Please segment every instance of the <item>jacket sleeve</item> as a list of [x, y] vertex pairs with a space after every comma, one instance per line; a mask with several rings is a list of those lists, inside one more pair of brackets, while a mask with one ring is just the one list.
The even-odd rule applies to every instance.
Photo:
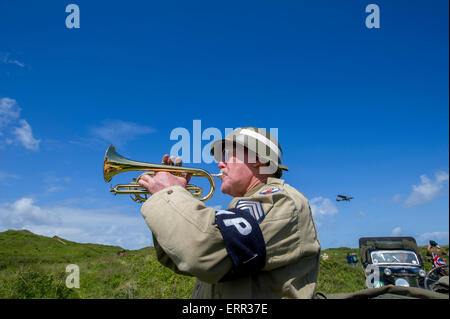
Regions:
[[192, 276], [190, 273], [184, 272], [178, 269], [176, 265], [165, 252], [159, 244], [157, 240], [153, 234], [153, 242], [157, 259], [160, 263], [175, 272], [179, 274], [188, 275], [188, 276]]
[[172, 186], [153, 194], [143, 205], [141, 209], [142, 214], [153, 235], [158, 259], [161, 263], [177, 272], [194, 276], [207, 283], [216, 283], [232, 268], [232, 262], [226, 250], [221, 233], [215, 223], [215, 208], [206, 207], [204, 203], [195, 198], [186, 190], [179, 186]]

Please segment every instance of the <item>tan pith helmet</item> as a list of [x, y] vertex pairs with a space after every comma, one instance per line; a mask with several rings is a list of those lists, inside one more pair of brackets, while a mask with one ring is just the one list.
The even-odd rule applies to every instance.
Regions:
[[244, 127], [233, 130], [225, 139], [216, 140], [211, 146], [211, 153], [218, 162], [221, 160], [222, 153], [225, 143], [235, 143], [242, 146], [255, 153], [260, 161], [265, 162], [270, 162], [270, 165], [273, 169], [273, 173], [278, 170], [281, 177], [281, 170], [288, 170], [288, 168], [281, 164], [282, 160], [282, 150], [277, 138], [265, 130], [260, 128], [252, 127]]

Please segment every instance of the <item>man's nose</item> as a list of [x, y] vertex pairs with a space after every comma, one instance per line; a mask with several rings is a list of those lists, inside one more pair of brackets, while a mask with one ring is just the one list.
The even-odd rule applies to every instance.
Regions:
[[226, 165], [223, 161], [219, 161], [218, 166], [219, 169], [225, 168], [226, 166]]

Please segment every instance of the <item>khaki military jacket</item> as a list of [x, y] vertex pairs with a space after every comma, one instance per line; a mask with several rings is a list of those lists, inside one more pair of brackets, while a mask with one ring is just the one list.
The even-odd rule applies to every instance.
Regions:
[[233, 198], [227, 209], [234, 208], [237, 202], [242, 199], [260, 202], [265, 216], [259, 224], [266, 246], [266, 263], [261, 271], [229, 281], [219, 281], [232, 269], [233, 263], [227, 252], [221, 233], [215, 222], [215, 209], [204, 204], [180, 186], [173, 186], [155, 193], [142, 205], [141, 212], [152, 233], [158, 260], [164, 265], [179, 273], [198, 277], [193, 293], [192, 298], [313, 298], [319, 269], [320, 245], [308, 201], [304, 195], [280, 179], [269, 178], [266, 184], [259, 184], [242, 197]]

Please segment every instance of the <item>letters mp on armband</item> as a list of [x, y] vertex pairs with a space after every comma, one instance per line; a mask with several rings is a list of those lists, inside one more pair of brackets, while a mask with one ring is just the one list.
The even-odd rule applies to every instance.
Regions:
[[228, 274], [227, 273], [221, 281], [231, 280], [241, 276], [261, 270], [265, 266], [266, 252], [266, 248], [263, 236], [257, 220], [248, 211], [236, 208], [228, 210], [220, 210], [216, 212], [216, 223], [221, 233], [228, 253], [233, 262], [233, 267]]

